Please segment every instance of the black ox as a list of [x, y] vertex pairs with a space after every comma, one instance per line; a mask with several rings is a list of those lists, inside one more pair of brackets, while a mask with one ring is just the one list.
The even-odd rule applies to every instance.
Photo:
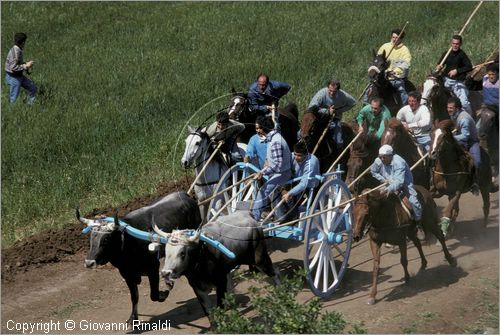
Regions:
[[[121, 228], [116, 215], [114, 222], [108, 222], [101, 220], [93, 220], [82, 218], [77, 209], [77, 219], [92, 228], [90, 235], [90, 249], [85, 260], [85, 267], [92, 268], [109, 262], [118, 269], [121, 275], [126, 282], [130, 291], [132, 306], [132, 311], [127, 323], [132, 324], [134, 320], [138, 320], [138, 286], [141, 282], [141, 276], [148, 276], [150, 287], [150, 297], [152, 301], [162, 302], [167, 298], [169, 291], [159, 291], [159, 270], [160, 266], [159, 255], [163, 257], [163, 252], [153, 252], [148, 249], [149, 241], [141, 240], [129, 235], [125, 229]], [[196, 229], [201, 221], [200, 213], [196, 202], [184, 192], [176, 192], [162, 198], [153, 204], [133, 211], [127, 214], [122, 221], [137, 229], [150, 232], [152, 219], [164, 231], [171, 231], [175, 229]]]

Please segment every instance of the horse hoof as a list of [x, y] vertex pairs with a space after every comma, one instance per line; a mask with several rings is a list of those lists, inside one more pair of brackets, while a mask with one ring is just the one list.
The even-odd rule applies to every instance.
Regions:
[[457, 262], [455, 258], [451, 257], [450, 258], [448, 261], [450, 265], [450, 266], [455, 267], [457, 266]]
[[374, 305], [375, 303], [375, 298], [370, 298], [367, 300], [367, 304], [370, 305]]

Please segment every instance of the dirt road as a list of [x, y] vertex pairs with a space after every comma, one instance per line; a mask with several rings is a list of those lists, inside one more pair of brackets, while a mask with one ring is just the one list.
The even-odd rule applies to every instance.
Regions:
[[[410, 242], [408, 251], [411, 282], [406, 286], [402, 280], [403, 272], [399, 260], [399, 252], [383, 249], [377, 299], [377, 303], [372, 306], [366, 304], [371, 281], [372, 258], [366, 238], [353, 248], [349, 262], [349, 268], [338, 291], [329, 299], [322, 302], [325, 310], [341, 311], [349, 322], [363, 321], [368, 333], [484, 333], [498, 333], [498, 307], [499, 259], [498, 250], [499, 240], [498, 193], [492, 195], [490, 219], [487, 228], [483, 228], [481, 222], [482, 215], [480, 198], [467, 194], [462, 197], [459, 221], [453, 236], [447, 242], [449, 249], [458, 262], [457, 268], [451, 268], [444, 259], [441, 249], [432, 242], [423, 247], [428, 260], [426, 271], [418, 272], [420, 261], [416, 250]], [[128, 318], [131, 308], [128, 289], [116, 270], [109, 265], [93, 270], [84, 269], [83, 263], [86, 247], [71, 245], [57, 247], [51, 263], [27, 266], [20, 260], [15, 264], [6, 264], [4, 250], [2, 258], [2, 333], [22, 333], [12, 328], [23, 322], [52, 322], [51, 333], [107, 333], [112, 332], [98, 328], [110, 323], [122, 323]], [[162, 303], [150, 302], [148, 283], [145, 277], [140, 287], [139, 313], [142, 320], [170, 327], [170, 331], [161, 333], [195, 333], [207, 331], [208, 322], [185, 278], [178, 280], [168, 299]], [[268, 240], [272, 253], [271, 258], [284, 274], [302, 266], [303, 244], [275, 239]], [[245, 307], [248, 303], [248, 282], [238, 282], [235, 288], [243, 315], [250, 313]], [[85, 237], [79, 237], [79, 226], [75, 227], [67, 233], [72, 235], [72, 243], [88, 243]], [[306, 283], [298, 298], [305, 302], [313, 297]], [[75, 330], [69, 331], [64, 326], [68, 320], [75, 320]], [[65, 250], [70, 254], [74, 251], [74, 255], [60, 256]], [[438, 199], [438, 204], [442, 206], [445, 199]], [[34, 254], [37, 248], [30, 245]], [[43, 329], [34, 333], [44, 333]], [[11, 271], [17, 267], [19, 271]], [[44, 239], [39, 239], [41, 245]]]

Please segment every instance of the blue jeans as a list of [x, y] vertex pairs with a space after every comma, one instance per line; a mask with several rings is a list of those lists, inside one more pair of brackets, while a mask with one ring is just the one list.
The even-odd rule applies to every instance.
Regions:
[[479, 142], [476, 142], [471, 145], [468, 144], [463, 142], [459, 142], [471, 155], [472, 156], [474, 165], [476, 169], [479, 169], [481, 161], [480, 147]]
[[6, 74], [6, 80], [7, 86], [8, 84], [10, 88], [9, 95], [9, 99], [10, 103], [14, 103], [17, 99], [20, 93], [21, 86], [28, 91], [28, 104], [33, 104], [36, 97], [37, 90], [36, 86], [32, 80], [24, 76], [19, 77], [15, 77], [8, 74]]
[[415, 137], [417, 142], [422, 146], [425, 151], [425, 153], [429, 152], [430, 149], [431, 139], [430, 135], [423, 135], [421, 136], [417, 136]]
[[[286, 183], [291, 179], [291, 169], [281, 174], [275, 174], [260, 188], [252, 208], [252, 215], [255, 220], [259, 220], [261, 216], [264, 209], [269, 206], [270, 201], [269, 197], [275, 189], [277, 191], [277, 187]], [[275, 197], [272, 204], [277, 205], [281, 198], [279, 192], [275, 192]], [[276, 212], [277, 216], [280, 217], [284, 214], [284, 209], [282, 205]]]
[[444, 85], [446, 88], [450, 88], [459, 99], [460, 99], [462, 106], [466, 112], [470, 114], [469, 115], [473, 116], [472, 111], [472, 109], [470, 103], [468, 99], [469, 92], [467, 88], [464, 83], [457, 80], [455, 80], [445, 76], [444, 79]]
[[407, 103], [408, 97], [405, 86], [404, 79], [401, 79], [397, 78], [395, 79], [391, 79], [390, 82], [392, 86], [396, 89], [399, 94], [402, 105], [403, 106], [405, 106]]
[[329, 126], [329, 130], [333, 139], [337, 146], [338, 147], [342, 147], [343, 143], [342, 134], [341, 122], [339, 119], [335, 118], [330, 122]]

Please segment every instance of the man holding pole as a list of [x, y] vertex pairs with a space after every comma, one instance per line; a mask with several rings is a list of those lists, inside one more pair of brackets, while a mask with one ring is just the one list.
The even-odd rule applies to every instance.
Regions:
[[393, 29], [391, 32], [391, 40], [380, 47], [377, 53], [380, 55], [385, 54], [387, 60], [390, 63], [386, 73], [387, 78], [392, 86], [398, 91], [402, 105], [406, 105], [408, 97], [405, 85], [405, 80], [408, 76], [411, 63], [411, 54], [409, 50], [402, 42], [402, 41], [405, 36], [404, 28], [402, 29]]
[[[257, 134], [266, 136], [267, 149], [266, 158], [267, 163], [262, 170], [257, 173], [255, 179], [259, 180], [264, 176], [270, 177], [265, 184], [260, 188], [256, 198], [252, 207], [252, 216], [258, 222], [261, 218], [262, 212], [269, 204], [269, 198], [273, 191], [277, 190], [278, 186], [287, 183], [291, 178], [291, 152], [286, 142], [278, 131], [274, 128], [274, 124], [271, 117], [259, 116], [256, 121], [256, 130]], [[277, 199], [273, 199], [273, 203], [277, 203]], [[279, 198], [278, 194], [275, 198]]]
[[425, 240], [425, 234], [421, 223], [422, 213], [422, 207], [418, 199], [416, 191], [413, 186], [413, 176], [410, 168], [404, 159], [398, 155], [393, 153], [393, 148], [389, 145], [385, 144], [379, 150], [379, 157], [375, 159], [375, 160], [371, 167], [371, 173], [373, 177], [382, 183], [388, 183], [388, 185], [385, 189], [386, 194], [394, 193], [405, 201], [405, 197], [410, 202], [413, 212], [413, 216], [417, 231], [417, 238], [420, 240]]
[[341, 89], [340, 81], [333, 79], [327, 82], [327, 86], [319, 90], [310, 101], [308, 109], [315, 108], [316, 105], [319, 109], [318, 111], [321, 116], [328, 116], [331, 120], [328, 126], [334, 141], [338, 148], [343, 148], [343, 143], [341, 125], [342, 115], [349, 110], [356, 104], [356, 100], [348, 93]]
[[472, 70], [472, 65], [470, 60], [466, 53], [461, 49], [462, 41], [462, 36], [458, 35], [453, 35], [451, 41], [451, 47], [448, 52], [444, 52], [440, 59], [439, 63], [436, 67], [436, 71], [443, 74], [444, 82], [444, 86], [451, 89], [460, 100], [465, 111], [472, 116], [472, 111], [468, 96], [469, 92], [465, 84], [465, 81], [467, 73]]

